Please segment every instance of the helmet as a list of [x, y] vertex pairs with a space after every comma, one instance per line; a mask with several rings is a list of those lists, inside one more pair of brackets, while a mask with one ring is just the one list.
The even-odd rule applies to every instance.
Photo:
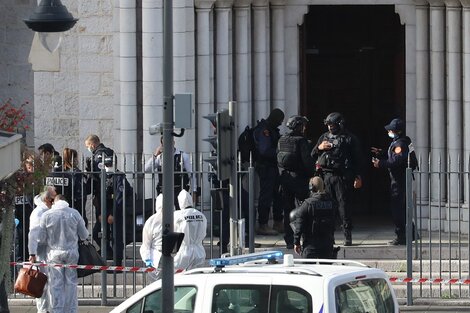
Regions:
[[324, 123], [325, 125], [332, 124], [336, 124], [340, 126], [341, 127], [343, 127], [345, 121], [343, 117], [340, 113], [336, 112], [332, 112], [325, 118]]
[[286, 125], [289, 129], [293, 130], [297, 129], [297, 127], [306, 125], [309, 121], [306, 117], [297, 115], [294, 115], [289, 118], [286, 124]]

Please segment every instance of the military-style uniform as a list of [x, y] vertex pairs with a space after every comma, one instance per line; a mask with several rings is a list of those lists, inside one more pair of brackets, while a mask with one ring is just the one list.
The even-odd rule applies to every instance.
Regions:
[[392, 217], [396, 228], [395, 232], [396, 232], [398, 241], [402, 244], [404, 243], [406, 236], [406, 232], [405, 228], [406, 224], [406, 172], [409, 150], [409, 145], [411, 142], [410, 137], [400, 135], [392, 141], [388, 149], [387, 158], [379, 160], [379, 168], [385, 168], [389, 170], [389, 172], [391, 183], [391, 205]]
[[281, 137], [278, 143], [278, 153], [277, 155], [278, 165], [282, 170], [280, 181], [281, 183], [281, 192], [284, 211], [284, 225], [285, 233], [284, 237], [287, 248], [293, 248], [294, 242], [293, 232], [290, 226], [289, 216], [291, 211], [304, 200], [308, 197], [309, 193], [308, 185], [309, 183], [309, 178], [313, 176], [315, 171], [315, 160], [310, 156], [311, 146], [307, 139], [299, 132], [292, 131]]
[[334, 239], [335, 217], [335, 212], [337, 208], [337, 203], [333, 200], [331, 196], [326, 193], [313, 193], [310, 197], [305, 200], [300, 206], [291, 213], [291, 223], [294, 234], [294, 244], [299, 245], [302, 238], [302, 258], [334, 258]]
[[[334, 135], [329, 132], [327, 132], [320, 136], [317, 143], [312, 151], [312, 155], [317, 161], [317, 166], [320, 174], [323, 178], [326, 190], [338, 203], [338, 210], [342, 225], [346, 238], [349, 236], [352, 229], [352, 213], [351, 202], [354, 180], [360, 176], [361, 168], [361, 156], [360, 145], [357, 137], [346, 130], [341, 130], [338, 134]], [[324, 141], [329, 141], [333, 147], [329, 150], [319, 150], [319, 146]]]

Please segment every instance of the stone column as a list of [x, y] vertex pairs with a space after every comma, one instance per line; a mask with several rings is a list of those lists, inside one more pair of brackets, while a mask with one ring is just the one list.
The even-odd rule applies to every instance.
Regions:
[[211, 149], [211, 144], [202, 140], [209, 136], [211, 132], [211, 127], [206, 119], [202, 117], [214, 112], [213, 101], [213, 82], [211, 78], [213, 75], [213, 69], [211, 59], [212, 55], [210, 47], [211, 47], [210, 21], [212, 8], [215, 0], [196, 0], [195, 4], [196, 10], [197, 34], [197, 40], [196, 44], [197, 54], [197, 62], [196, 95], [197, 99], [196, 103], [197, 129], [198, 133], [197, 137], [198, 145], [198, 151], [208, 153]]
[[[463, 37], [462, 47], [463, 57], [462, 55], [463, 67], [462, 65], [463, 71], [462, 75], [463, 83], [462, 82], [463, 89], [463, 123], [464, 127], [463, 140], [464, 145], [463, 146], [464, 151], [463, 158], [464, 167], [465, 171], [469, 171], [470, 159], [470, 0], [460, 0], [463, 7], [462, 22], [462, 39]], [[470, 182], [467, 182], [467, 190]], [[464, 194], [468, 197], [470, 197], [467, 193]], [[467, 202], [470, 201], [467, 197]]]
[[463, 135], [462, 114], [462, 96], [461, 80], [462, 74], [461, 65], [461, 11], [460, 0], [445, 0], [446, 7], [447, 35], [446, 33], [447, 43], [446, 51], [447, 59], [447, 123], [448, 127], [447, 131], [448, 153], [449, 158], [448, 163], [450, 167], [451, 176], [449, 182], [449, 198], [452, 203], [457, 203], [461, 200], [458, 197], [462, 194], [462, 190], [458, 190], [458, 175], [451, 172], [455, 173], [462, 169], [460, 165], [462, 154], [462, 139]]
[[298, 25], [302, 25], [303, 21], [304, 15], [308, 13], [308, 5], [297, 5], [291, 4], [291, 1], [287, 1], [285, 7], [285, 47], [289, 47], [285, 51], [285, 96], [287, 104], [284, 111], [286, 117], [299, 113], [299, 95], [300, 91], [299, 78], [300, 74], [299, 65], [299, 32]]
[[[431, 58], [430, 62], [431, 68], [431, 123], [430, 127], [431, 139], [431, 170], [434, 172], [444, 171], [446, 168], [446, 113], [445, 82], [445, 9], [443, 1], [439, 0], [427, 0], [430, 4], [430, 42]], [[431, 196], [433, 200], [437, 200], [439, 196], [445, 195], [445, 184], [440, 182], [437, 175], [432, 176]], [[442, 187], [439, 193], [439, 185]]]
[[[414, 140], [417, 156], [421, 162], [419, 169], [425, 173], [429, 170], [428, 163], [428, 158], [430, 151], [430, 103], [429, 94], [430, 90], [429, 49], [429, 6], [427, 1], [421, 0], [416, 1], [416, 113], [417, 117], [416, 124], [416, 137]], [[428, 176], [423, 175], [420, 180], [419, 193], [421, 197], [420, 202], [428, 200]]]
[[147, 160], [152, 155], [156, 148], [160, 143], [160, 135], [150, 135], [147, 130], [150, 126], [162, 121], [163, 111], [162, 101], [163, 97], [162, 57], [163, 53], [163, 27], [162, 21], [163, 15], [161, 2], [149, 0], [142, 0], [142, 72], [143, 80], [142, 84], [143, 88], [142, 120], [143, 128], [143, 153]]
[[234, 100], [237, 100], [238, 118], [238, 132], [241, 133], [247, 125], [253, 126], [255, 121], [252, 118], [252, 104], [250, 100], [251, 96], [250, 61], [250, 57], [249, 53], [251, 40], [250, 31], [250, 6], [251, 0], [240, 0], [235, 2], [235, 48], [235, 64], [234, 69], [235, 89]]
[[267, 64], [268, 60], [267, 47], [267, 35], [268, 37], [267, 28], [267, 0], [254, 0], [253, 3], [253, 52], [253, 95], [254, 115], [255, 119], [259, 119], [266, 118], [270, 111], [267, 94]]
[[[137, 77], [136, 48], [136, 0], [121, 0], [120, 5], [120, 84], [121, 106], [120, 110], [121, 114], [121, 149], [128, 154], [133, 154], [137, 153], [137, 87], [136, 81]], [[132, 168], [132, 162], [127, 162], [130, 171]]]
[[215, 77], [216, 99], [216, 109], [228, 108], [228, 101], [232, 99], [231, 76], [231, 65], [232, 61], [231, 46], [232, 41], [231, 38], [231, 9], [233, 2], [232, 0], [219, 0], [215, 2], [216, 24], [216, 73]]
[[285, 4], [285, 0], [271, 0], [272, 32], [272, 46], [271, 50], [272, 62], [272, 78], [271, 82], [272, 86], [272, 104], [273, 108], [279, 108], [285, 111], [285, 57], [285, 21], [284, 16]]

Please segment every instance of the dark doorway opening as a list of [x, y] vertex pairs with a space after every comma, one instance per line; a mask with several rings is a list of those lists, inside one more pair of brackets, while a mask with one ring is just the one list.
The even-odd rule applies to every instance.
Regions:
[[331, 112], [341, 112], [346, 120], [346, 127], [358, 137], [361, 142], [364, 157], [363, 188], [355, 193], [354, 216], [364, 215], [389, 216], [389, 183], [388, 172], [372, 168], [371, 161], [370, 147], [374, 146], [386, 149], [390, 142], [383, 127], [394, 117], [405, 118], [405, 31], [392, 5], [366, 6], [311, 6], [300, 29], [301, 91], [301, 113], [310, 119], [308, 136], [314, 143], [326, 129], [322, 121]]

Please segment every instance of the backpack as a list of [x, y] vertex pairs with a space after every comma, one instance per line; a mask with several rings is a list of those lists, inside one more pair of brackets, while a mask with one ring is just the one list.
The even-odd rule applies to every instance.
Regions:
[[249, 162], [250, 160], [250, 153], [252, 156], [252, 161], [255, 162], [257, 157], [257, 151], [255, 142], [254, 137], [254, 127], [250, 129], [250, 126], [246, 126], [244, 130], [240, 135], [238, 139], [238, 150], [240, 154], [241, 160], [242, 163]]
[[419, 164], [414, 148], [413, 143], [410, 142], [408, 146], [409, 150], [409, 164], [406, 165], [408, 166], [413, 170], [411, 171], [419, 170]]

